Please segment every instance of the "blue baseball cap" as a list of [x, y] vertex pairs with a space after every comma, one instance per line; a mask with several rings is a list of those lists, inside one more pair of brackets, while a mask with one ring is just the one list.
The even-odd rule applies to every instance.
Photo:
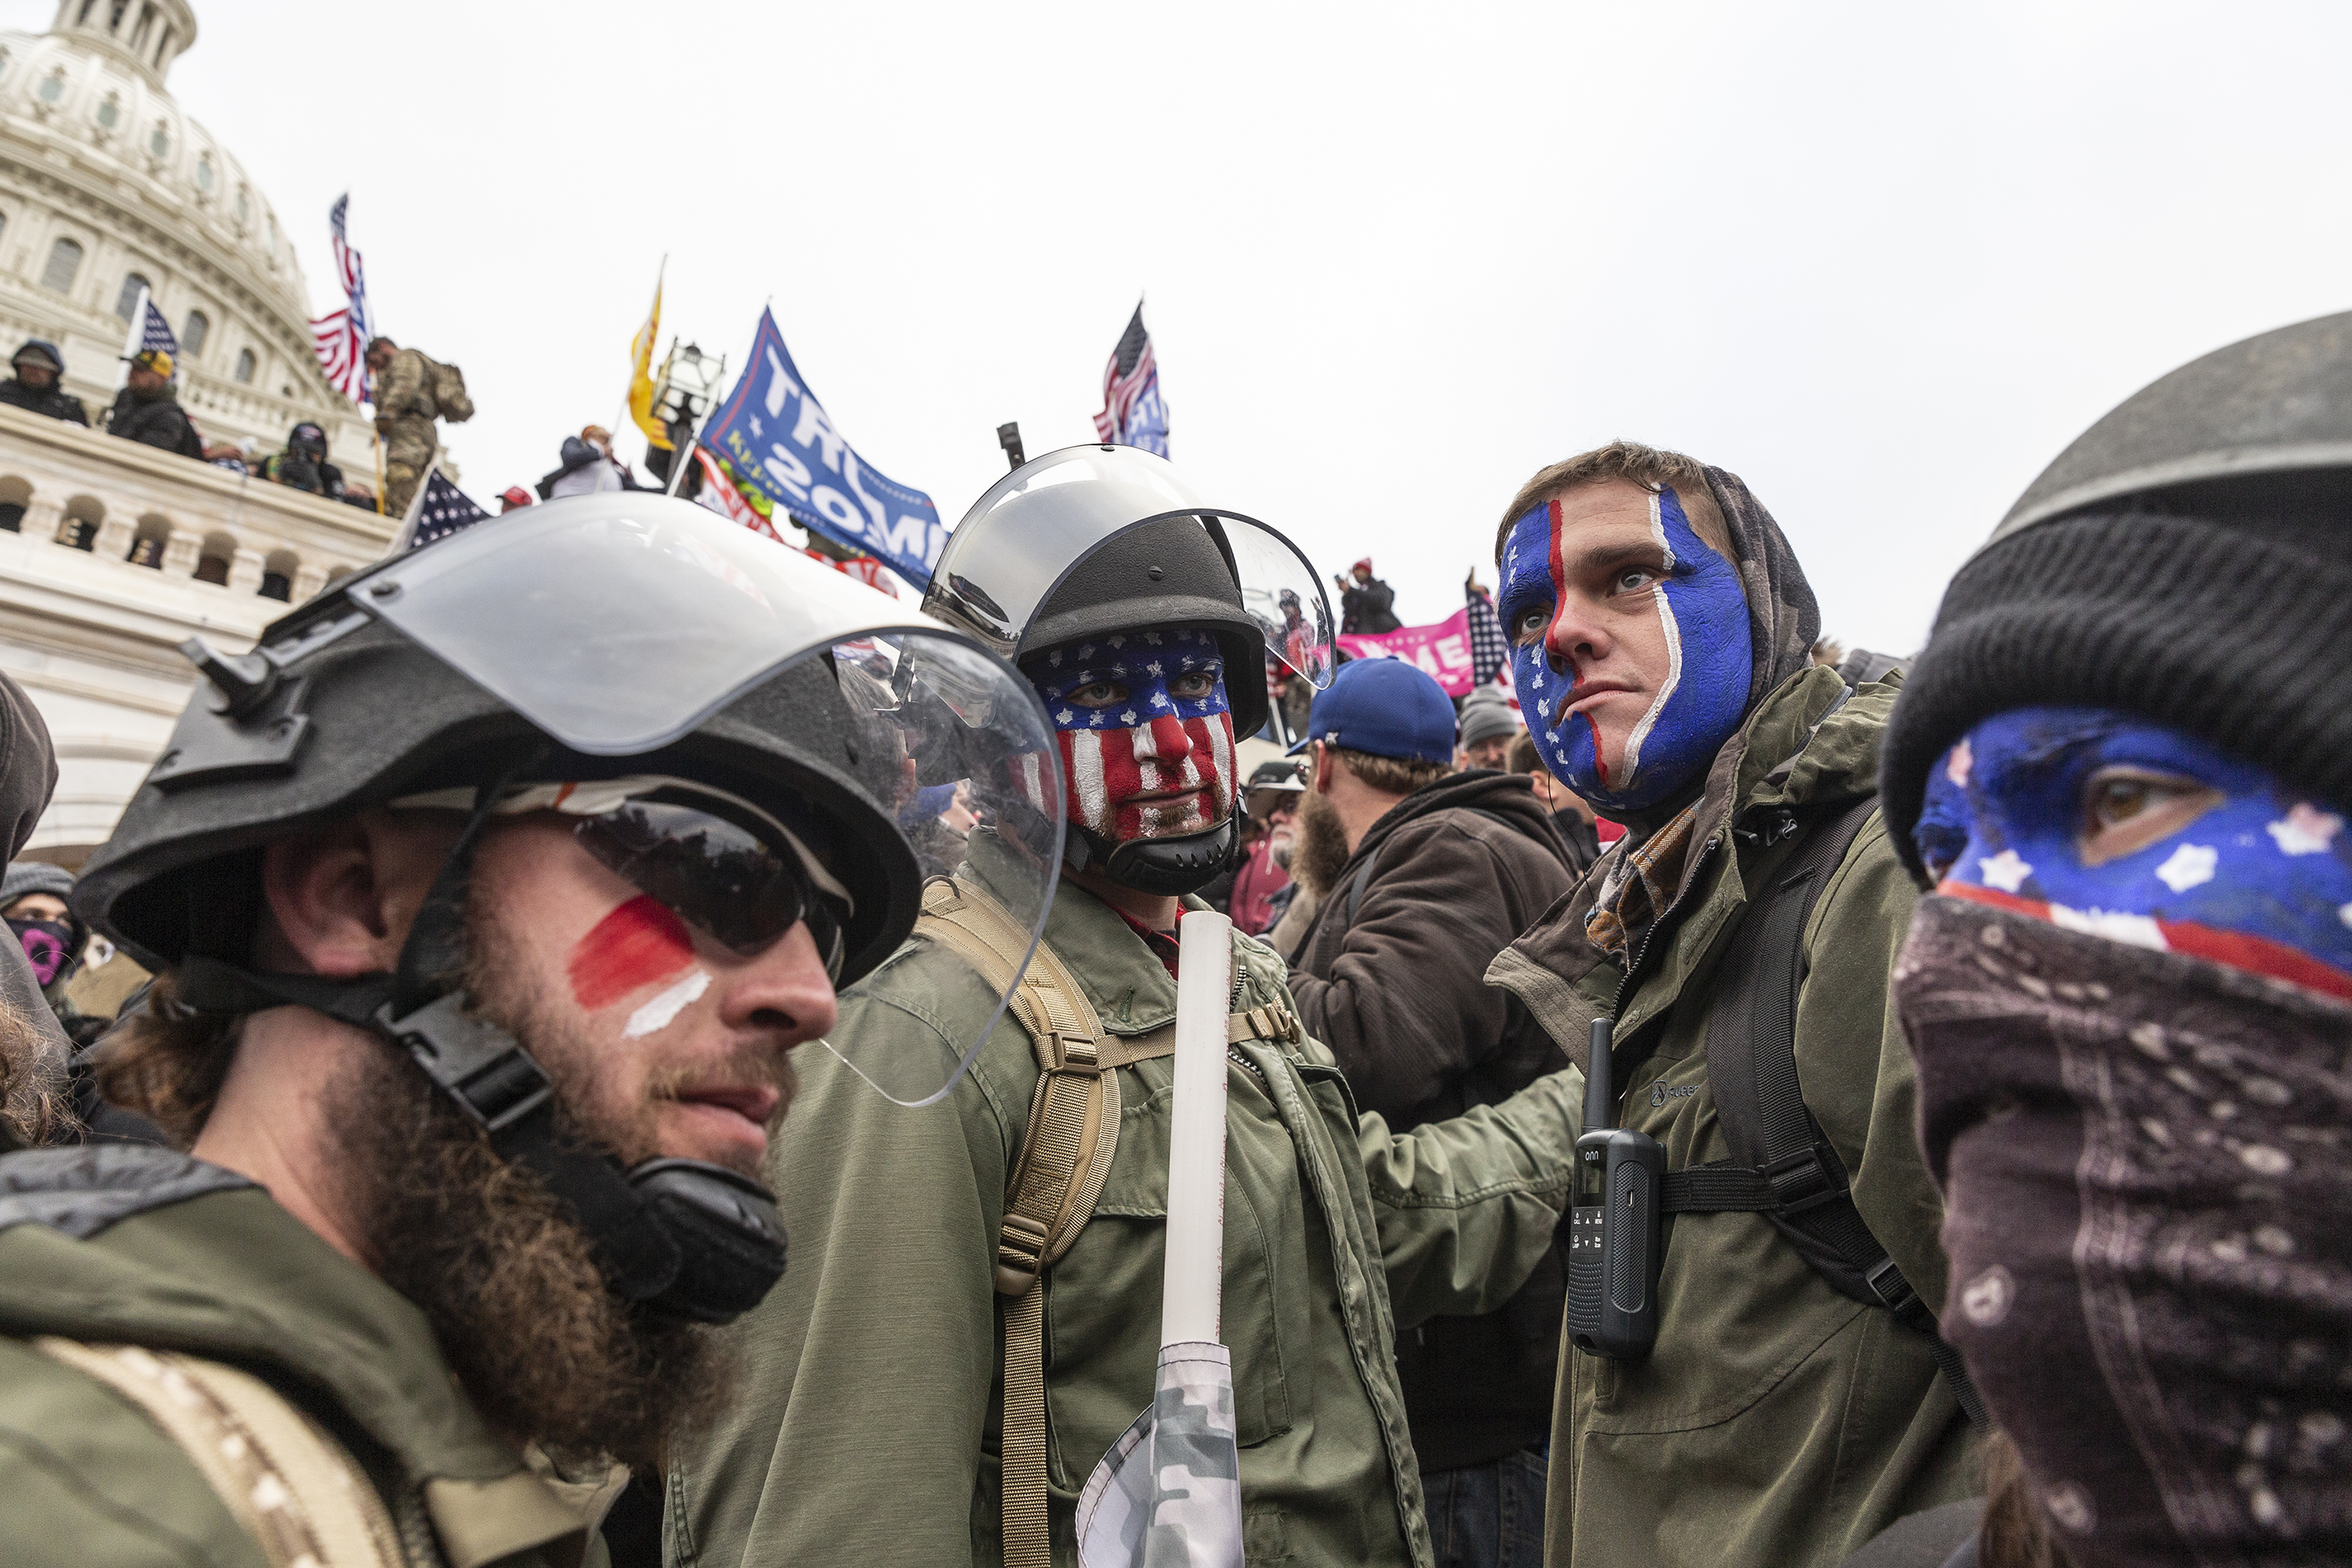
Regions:
[[1452, 762], [1456, 732], [1455, 710], [1439, 682], [1414, 665], [1393, 658], [1357, 658], [1340, 667], [1330, 686], [1313, 699], [1305, 738], [1289, 749], [1296, 754], [1316, 740], [1373, 755], [1444, 763]]

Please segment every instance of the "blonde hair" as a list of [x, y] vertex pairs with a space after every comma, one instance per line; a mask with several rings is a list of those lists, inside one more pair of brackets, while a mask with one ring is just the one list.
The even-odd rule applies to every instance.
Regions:
[[1344, 763], [1360, 781], [1371, 789], [1383, 794], [1408, 795], [1453, 773], [1452, 764], [1409, 758], [1392, 758], [1322, 742], [1327, 752]]
[[1506, 542], [1514, 524], [1537, 506], [1546, 504], [1580, 487], [1621, 478], [1651, 489], [1673, 488], [1696, 534], [1729, 562], [1737, 563], [1729, 531], [1716, 500], [1703, 464], [1684, 454], [1620, 440], [1544, 468], [1523, 485], [1504, 513], [1496, 538], [1496, 563], [1500, 565]]

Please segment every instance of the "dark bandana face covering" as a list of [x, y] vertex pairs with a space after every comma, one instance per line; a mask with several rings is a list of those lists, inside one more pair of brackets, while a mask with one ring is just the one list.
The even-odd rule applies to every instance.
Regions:
[[1941, 1321], [1997, 1419], [2017, 1442], [2039, 1501], [2077, 1568], [2158, 1564], [2279, 1564], [2352, 1562], [2352, 1006], [2306, 988], [2179, 953], [2141, 949], [1958, 898], [1929, 897], [1919, 904], [1894, 983], [1895, 1004], [1917, 1065], [1926, 1152], [1947, 1196], [1944, 1238], [1953, 1280]]

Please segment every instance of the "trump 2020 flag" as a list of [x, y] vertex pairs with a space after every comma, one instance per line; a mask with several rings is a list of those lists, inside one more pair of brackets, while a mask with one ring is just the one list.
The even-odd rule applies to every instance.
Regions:
[[847, 444], [799, 374], [771, 313], [763, 310], [745, 374], [704, 427], [700, 443], [730, 459], [738, 488], [764, 499], [804, 526], [852, 550], [873, 556], [918, 586], [927, 584], [948, 534], [929, 495], [895, 482], [866, 464]]
[[1105, 407], [1093, 417], [1099, 439], [1104, 442], [1133, 446], [1168, 458], [1168, 410], [1160, 395], [1156, 360], [1139, 303], [1106, 368], [1104, 383]]

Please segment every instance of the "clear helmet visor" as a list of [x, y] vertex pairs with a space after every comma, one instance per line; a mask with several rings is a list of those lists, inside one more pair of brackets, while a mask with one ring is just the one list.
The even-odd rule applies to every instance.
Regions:
[[[1054, 731], [1034, 689], [1010, 665], [970, 637], [798, 552], [687, 502], [640, 491], [567, 499], [495, 520], [383, 564], [349, 587], [350, 596], [570, 749], [595, 756], [627, 756], [657, 751], [687, 735], [739, 696], [803, 660], [824, 656], [859, 737], [853, 783], [873, 808], [892, 817], [927, 878], [957, 874], [974, 843], [987, 843], [991, 894], [1034, 948], [1056, 887], [1066, 816]], [[937, 1100], [951, 1088], [1003, 1012], [1005, 997], [968, 1041], [830, 1038], [825, 1045], [887, 1098], [910, 1105]], [[841, 835], [835, 854], [860, 854], [855, 835]], [[836, 868], [848, 889], [871, 880]]]
[[1334, 669], [1333, 617], [1319, 576], [1302, 552], [1277, 531], [1246, 516], [1210, 505], [1193, 493], [1168, 461], [1132, 447], [1085, 446], [1046, 454], [1006, 476], [980, 499], [952, 531], [936, 566], [924, 604], [925, 612], [969, 630], [1007, 658], [1057, 586], [1080, 562], [1122, 532], [1175, 516], [1192, 516], [1215, 538], [1234, 570], [1246, 615], [1258, 626], [1269, 653], [1318, 689], [1328, 686]]

